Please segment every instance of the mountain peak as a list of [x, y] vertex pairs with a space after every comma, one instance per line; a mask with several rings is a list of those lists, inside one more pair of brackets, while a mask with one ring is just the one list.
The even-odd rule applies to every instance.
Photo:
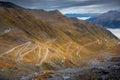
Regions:
[[52, 10], [54, 11], [49, 11], [49, 12], [61, 15], [63, 14], [58, 10]]
[[101, 25], [108, 28], [120, 28], [119, 24], [120, 26], [120, 12], [116, 10], [111, 10], [107, 12], [94, 17], [88, 19], [88, 21]]
[[107, 14], [119, 14], [120, 12], [116, 10], [111, 10], [106, 13]]
[[107, 11], [110, 12], [120, 12], [116, 10], [109, 10], [111, 11]]
[[13, 3], [5, 1], [0, 1], [0, 7], [11, 8], [21, 8], [21, 7], [16, 5]]

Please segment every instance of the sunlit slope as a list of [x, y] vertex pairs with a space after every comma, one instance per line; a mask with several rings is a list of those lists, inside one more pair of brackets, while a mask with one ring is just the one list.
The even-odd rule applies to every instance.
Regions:
[[[43, 70], [48, 70], [50, 69], [55, 70], [62, 69], [70, 67], [79, 67], [85, 65], [88, 61], [93, 59], [99, 56], [100, 57], [107, 55], [108, 54], [104, 54], [109, 51], [113, 46], [117, 45], [118, 40], [117, 39], [114, 35], [105, 29], [101, 27], [95, 25], [88, 22], [76, 19], [67, 18], [57, 11], [49, 12], [45, 12], [49, 14], [47, 15], [41, 13], [42, 17], [35, 18], [37, 17], [31, 13], [31, 10], [18, 8], [10, 8], [0, 7], [0, 23], [1, 23], [0, 27], [4, 32], [6, 29], [10, 30], [6, 33], [3, 33], [0, 37], [0, 50], [0, 59], [1, 64], [0, 68], [4, 68], [2, 67], [8, 68], [8, 70], [0, 74], [4, 74], [13, 76], [15, 74], [11, 74], [7, 73], [12, 70], [16, 72], [16, 75], [22, 75], [36, 71]], [[5, 43], [6, 47], [3, 46]], [[51, 14], [50, 16], [48, 15]], [[50, 17], [45, 17], [48, 16]]]

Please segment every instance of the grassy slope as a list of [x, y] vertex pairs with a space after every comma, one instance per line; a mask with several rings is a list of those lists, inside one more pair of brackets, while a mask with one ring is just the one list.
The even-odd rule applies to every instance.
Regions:
[[[8, 55], [4, 55], [1, 59], [3, 66], [1, 67], [2, 69], [4, 65], [8, 65], [4, 67], [9, 69], [7, 70], [6, 70], [4, 74], [13, 76], [15, 74], [9, 74], [8, 72], [12, 71], [11, 70], [16, 72], [16, 75], [25, 75], [25, 74], [34, 72], [34, 71], [50, 69], [61, 69], [71, 67], [79, 67], [85, 65], [84, 63], [89, 61], [90, 60], [95, 58], [96, 56], [101, 55], [103, 51], [107, 51], [112, 47], [117, 44], [117, 39], [113, 35], [103, 28], [87, 22], [74, 19], [67, 18], [63, 16], [62, 15], [62, 19], [58, 17], [58, 15], [52, 16], [54, 17], [49, 17], [49, 18], [50, 20], [48, 20], [41, 18], [36, 19], [34, 15], [30, 14], [27, 10], [22, 9], [4, 8], [0, 8], [0, 23], [5, 25], [12, 29], [16, 28], [19, 30], [14, 33], [13, 39], [14, 38], [16, 38], [16, 41], [11, 41], [11, 45], [16, 44], [14, 47], [17, 45], [22, 44], [28, 41], [32, 42], [31, 43], [27, 49], [23, 51], [24, 52], [20, 54], [22, 54], [34, 48], [34, 46], [37, 47], [37, 48], [30, 52], [25, 56], [24, 56], [22, 60], [22, 64], [17, 62], [16, 63], [17, 58], [15, 55], [21, 48], [27, 46], [25, 45], [14, 50]], [[38, 57], [38, 52], [41, 48], [40, 58], [37, 66], [34, 64], [36, 64], [36, 60]], [[16, 68], [12, 67], [11, 66], [12, 62], [15, 64]], [[23, 40], [20, 44], [18, 41], [19, 39], [23, 39]], [[7, 33], [3, 37], [4, 37], [11, 34]], [[10, 39], [8, 38], [9, 41], [12, 37], [10, 35]], [[1, 49], [4, 46], [0, 46]], [[4, 61], [7, 61], [7, 63], [4, 63]], [[10, 33], [13, 35], [11, 31]], [[0, 36], [0, 38], [2, 38], [2, 36]], [[4, 41], [5, 38], [2, 39]], [[6, 46], [6, 50], [8, 50], [7, 48]], [[3, 52], [0, 53], [1, 54], [3, 54]], [[54, 18], [52, 19], [51, 20], [50, 18]], [[18, 32], [21, 31], [23, 32]], [[20, 36], [19, 38], [17, 37]], [[15, 69], [17, 68], [18, 70]]]

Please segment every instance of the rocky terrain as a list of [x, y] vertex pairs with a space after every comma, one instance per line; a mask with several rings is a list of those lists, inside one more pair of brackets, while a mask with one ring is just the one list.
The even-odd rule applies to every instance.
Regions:
[[[96, 59], [100, 61], [104, 60], [104, 57], [109, 56], [115, 54], [119, 55], [118, 48], [116, 47], [119, 43], [119, 39], [115, 36], [109, 31], [102, 27], [91, 23], [86, 21], [75, 19], [77, 18], [69, 18], [61, 14], [58, 10], [50, 11], [38, 10], [28, 9], [22, 8], [12, 3], [8, 2], [4, 2], [0, 1], [0, 76], [1, 80], [6, 80], [4, 79], [13, 80], [17, 80], [21, 79], [23, 80], [24, 76], [29, 76], [34, 77], [31, 75], [36, 75], [39, 73], [43, 72], [44, 73], [40, 75], [43, 79], [41, 80], [44, 80], [44, 76], [49, 73], [54, 73], [54, 71], [62, 70], [70, 68], [79, 68], [87, 66], [89, 66], [89, 61], [95, 60]], [[113, 51], [115, 53], [110, 53]], [[80, 70], [75, 70], [78, 71]]]
[[107, 62], [106, 60], [103, 62], [96, 61], [95, 63], [95, 61], [89, 64], [92, 64], [88, 67], [80, 68], [70, 68], [62, 70], [56, 71], [47, 71], [43, 73], [44, 72], [34, 74], [31, 74], [31, 78], [30, 75], [25, 77], [22, 77], [21, 80], [33, 80], [31, 79], [35, 80], [33, 79], [42, 80], [120, 80], [120, 57], [118, 56], [112, 56], [111, 58], [107, 59]]

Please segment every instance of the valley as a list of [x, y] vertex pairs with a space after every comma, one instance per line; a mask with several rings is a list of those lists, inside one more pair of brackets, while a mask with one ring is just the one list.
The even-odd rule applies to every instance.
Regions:
[[[71, 74], [73, 74], [75, 70], [75, 76], [79, 75], [79, 69], [82, 68], [89, 67], [92, 65], [88, 62], [95, 61], [102, 62], [102, 60], [104, 64], [104, 59], [109, 56], [114, 56], [119, 55], [119, 38], [118, 38], [109, 31], [103, 27], [89, 22], [88, 21], [80, 20], [76, 18], [70, 18], [65, 16], [60, 12], [57, 10], [50, 11], [31, 9], [23, 8], [17, 5], [10, 2], [6, 2], [0, 1], [0, 80], [36, 80], [34, 79], [30, 79], [36, 77], [41, 80], [47, 80], [46, 76], [48, 74], [53, 74], [53, 76], [55, 71], [55, 79], [54, 78], [48, 79], [49, 80], [67, 80], [65, 79], [61, 78], [61, 74], [64, 74], [63, 72], [70, 70], [74, 70]], [[70, 73], [66, 73], [64, 78], [68, 78], [69, 77], [65, 77]], [[71, 76], [73, 76], [72, 80], [76, 80], [78, 79], [74, 79], [74, 75]]]

